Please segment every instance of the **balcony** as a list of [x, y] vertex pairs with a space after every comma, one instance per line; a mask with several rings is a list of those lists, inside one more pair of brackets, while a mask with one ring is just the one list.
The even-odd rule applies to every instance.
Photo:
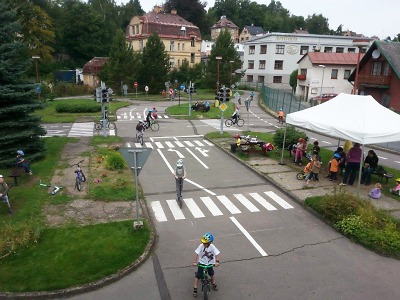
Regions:
[[358, 80], [359, 84], [364, 84], [383, 85], [390, 85], [391, 80], [391, 76], [379, 75], [371, 75], [359, 74], [359, 76]]
[[297, 79], [302, 81], [306, 80], [306, 75], [302, 74], [298, 74], [300, 75], [297, 75]]

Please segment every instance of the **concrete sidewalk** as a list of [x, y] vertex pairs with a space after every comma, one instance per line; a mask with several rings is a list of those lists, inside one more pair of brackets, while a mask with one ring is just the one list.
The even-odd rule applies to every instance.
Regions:
[[[302, 171], [304, 167], [294, 166], [291, 160], [284, 165], [279, 164], [277, 160], [272, 158], [266, 157], [261, 158], [257, 157], [252, 158], [250, 153], [250, 158], [245, 163], [255, 171], [268, 179], [281, 188], [299, 202], [303, 203], [306, 198], [313, 196], [318, 196], [328, 194], [337, 191], [345, 191], [349, 193], [357, 194], [357, 183], [352, 186], [338, 186], [342, 179], [341, 175], [335, 183], [323, 177], [326, 173], [320, 174], [320, 181], [316, 182], [312, 181], [307, 185], [304, 180], [297, 180], [296, 174]], [[360, 185], [359, 196], [372, 204], [377, 208], [386, 211], [393, 216], [400, 219], [400, 202], [390, 197], [383, 195], [380, 199], [376, 200], [369, 197], [368, 194], [373, 187], [373, 185], [368, 186]], [[230, 145], [234, 140], [222, 138], [211, 140], [219, 147], [232, 155], [230, 151]], [[382, 183], [383, 189], [388, 189], [394, 186], [393, 178], [388, 184]], [[277, 156], [276, 152], [269, 152], [268, 156], [272, 157]]]

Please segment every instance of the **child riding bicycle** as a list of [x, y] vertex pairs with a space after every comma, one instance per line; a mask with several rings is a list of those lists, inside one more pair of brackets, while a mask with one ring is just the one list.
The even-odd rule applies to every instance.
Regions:
[[[198, 280], [202, 278], [203, 273], [203, 269], [197, 265], [202, 265], [206, 266], [211, 265], [215, 265], [215, 267], [219, 267], [219, 256], [220, 252], [212, 243], [214, 239], [213, 235], [208, 232], [202, 236], [200, 240], [202, 244], [199, 245], [195, 251], [193, 265], [199, 267], [195, 275], [193, 296], [197, 298], [197, 292]], [[214, 269], [211, 267], [206, 269], [211, 278], [211, 283], [214, 290], [217, 292], [218, 288], [214, 274]]]

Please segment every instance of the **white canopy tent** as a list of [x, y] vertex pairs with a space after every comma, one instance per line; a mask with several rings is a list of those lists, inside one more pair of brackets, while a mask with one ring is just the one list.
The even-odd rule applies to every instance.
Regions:
[[300, 111], [286, 115], [286, 123], [325, 134], [334, 137], [359, 143], [363, 145], [389, 142], [400, 141], [400, 115], [386, 108], [380, 104], [371, 96], [365, 96], [345, 94], [342, 93], [330, 100], [322, 104]]
[[[306, 129], [308, 129], [344, 140], [349, 140], [363, 145], [390, 142], [400, 141], [400, 115], [386, 108], [380, 104], [371, 96], [352, 95], [343, 93], [330, 100], [320, 105], [286, 115], [286, 123]], [[357, 193], [359, 195], [359, 188], [362, 164], [361, 162]]]

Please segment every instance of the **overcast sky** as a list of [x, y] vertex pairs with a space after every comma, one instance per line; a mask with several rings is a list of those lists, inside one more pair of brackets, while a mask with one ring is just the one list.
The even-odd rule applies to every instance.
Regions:
[[[400, 23], [399, 19], [400, 11], [400, 0], [332, 0], [328, 1], [314, 0], [281, 0], [283, 7], [289, 10], [291, 14], [298, 16], [304, 16], [306, 19], [308, 15], [317, 14], [321, 14], [328, 19], [330, 29], [336, 30], [339, 25], [343, 24], [343, 30], [351, 30], [369, 36], [375, 35], [382, 39], [388, 36], [392, 38], [400, 32]], [[149, 12], [157, 4], [161, 4], [165, 1], [159, 0], [139, 0], [144, 11]], [[257, 0], [256, 3], [268, 5], [271, 0]], [[207, 9], [214, 5], [215, 0], [205, 0], [208, 4]], [[130, 0], [116, 0], [116, 2], [125, 3]]]

